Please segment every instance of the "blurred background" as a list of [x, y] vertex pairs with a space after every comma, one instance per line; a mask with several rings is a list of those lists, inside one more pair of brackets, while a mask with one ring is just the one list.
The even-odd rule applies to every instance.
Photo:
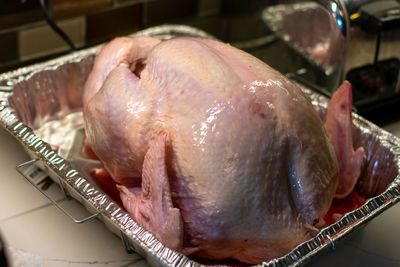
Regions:
[[0, 73], [108, 41], [114, 37], [129, 34], [153, 26], [165, 24], [180, 24], [189, 25], [203, 30], [221, 40], [251, 53], [286, 75], [315, 90], [329, 97], [345, 78], [353, 83], [354, 104], [359, 113], [374, 121], [380, 120], [382, 116], [375, 118], [377, 110], [390, 109], [383, 114], [393, 116], [393, 106], [400, 103], [399, 61], [400, 55], [400, 5], [398, 0], [329, 0], [307, 1], [273, 0], [95, 0], [88, 1], [71, 0], [1, 0], [0, 5]]
[[[191, 25], [202, 29], [224, 41], [242, 41], [266, 35], [268, 31], [261, 19], [259, 7], [261, 7], [263, 2], [278, 2], [276, 1], [199, 0], [95, 0], [88, 1], [73, 0], [55, 0], [51, 1], [45, 1], [52, 17], [57, 24], [69, 37], [77, 48], [82, 48], [106, 41], [116, 36], [129, 34], [147, 27], [168, 23]], [[20, 1], [12, 0], [1, 0], [0, 5], [0, 41], [2, 48], [0, 52], [0, 62], [2, 70], [14, 65], [57, 53], [67, 51], [69, 47], [51, 28], [45, 21], [39, 0]]]

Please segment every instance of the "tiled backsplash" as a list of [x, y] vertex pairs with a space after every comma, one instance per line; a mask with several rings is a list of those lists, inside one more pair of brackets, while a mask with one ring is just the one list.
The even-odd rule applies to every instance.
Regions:
[[[42, 24], [37, 26], [28, 28], [18, 31], [18, 53], [20, 61], [24, 61], [61, 52], [69, 49], [69, 47], [47, 24]], [[85, 21], [84, 17], [77, 17], [60, 21], [58, 25], [69, 37], [76, 47], [82, 47], [85, 43]]]
[[[245, 39], [258, 37], [267, 31], [259, 16], [252, 15], [261, 11], [254, 7], [256, 3], [275, 2], [271, 0], [251, 0], [246, 2], [247, 9], [241, 4], [242, 0], [93, 0], [89, 1], [71, 0], [54, 0], [49, 2], [52, 14], [58, 26], [64, 30], [78, 49], [106, 41], [116, 36], [125, 35], [150, 26], [168, 23], [177, 23], [195, 26], [208, 32], [225, 41], [241, 41]], [[34, 7], [26, 11], [0, 12], [0, 72], [47, 58], [60, 53], [68, 52], [69, 47], [46, 23], [40, 9]]]

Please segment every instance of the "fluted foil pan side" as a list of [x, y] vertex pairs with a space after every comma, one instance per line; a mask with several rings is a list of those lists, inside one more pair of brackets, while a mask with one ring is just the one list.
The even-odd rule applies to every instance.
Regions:
[[[22, 68], [0, 75], [0, 124], [20, 141], [33, 158], [39, 158], [53, 179], [64, 187], [70, 195], [83, 204], [92, 214], [99, 213], [98, 218], [113, 232], [121, 236], [127, 247], [142, 255], [152, 266], [205, 266], [173, 250], [166, 248], [153, 235], [142, 228], [123, 210], [96, 186], [81, 170], [73, 168], [68, 158], [59, 155], [50, 144], [40, 138], [35, 130], [49, 120], [61, 120], [67, 115], [81, 110], [81, 101], [79, 97], [84, 83], [93, 63], [94, 56], [98, 53], [100, 45], [42, 63]], [[400, 139], [396, 137], [357, 115], [353, 114], [353, 134], [355, 146], [362, 146], [366, 149], [367, 158], [357, 190], [371, 196], [365, 204], [358, 209], [346, 214], [337, 222], [323, 229], [313, 238], [301, 244], [284, 256], [261, 264], [258, 266], [298, 266], [310, 260], [316, 255], [328, 250], [341, 240], [400, 200]], [[190, 27], [179, 25], [166, 25], [148, 29], [134, 35], [147, 35], [165, 39], [178, 35], [184, 35], [214, 38], [206, 33]], [[303, 90], [323, 119], [327, 107], [328, 99], [304, 87]]]

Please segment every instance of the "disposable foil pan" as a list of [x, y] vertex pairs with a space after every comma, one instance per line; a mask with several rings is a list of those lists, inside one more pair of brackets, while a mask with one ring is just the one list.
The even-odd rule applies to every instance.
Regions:
[[[78, 164], [71, 161], [71, 151], [51, 146], [52, 132], [44, 138], [39, 138], [38, 131], [43, 137], [43, 125], [54, 122], [69, 125], [73, 128], [80, 126], [81, 97], [83, 85], [91, 69], [94, 57], [99, 50], [99, 46], [69, 54], [50, 61], [22, 68], [0, 75], [0, 124], [21, 142], [33, 159], [39, 159], [41, 168], [46, 170], [54, 181], [62, 185], [66, 192], [85, 206], [90, 213], [94, 214], [114, 233], [120, 235], [128, 250], [132, 250], [142, 255], [152, 266], [203, 266], [202, 264], [164, 246], [151, 234], [136, 224], [134, 220], [95, 185]], [[359, 116], [353, 113], [353, 126], [354, 147], [364, 146], [367, 158], [356, 190], [370, 196], [366, 203], [358, 209], [346, 214], [337, 222], [323, 229], [313, 238], [299, 245], [286, 255], [268, 262], [264, 262], [259, 266], [299, 266], [310, 260], [316, 255], [328, 250], [341, 240], [400, 200], [400, 140], [396, 137]], [[167, 25], [153, 28], [137, 33], [154, 36], [165, 39], [175, 35], [187, 35], [211, 38], [208, 34], [186, 26]], [[304, 87], [303, 90], [323, 119], [328, 103], [328, 99]], [[61, 129], [58, 124], [53, 128]], [[83, 129], [75, 129], [77, 133]], [[67, 132], [64, 139], [68, 139]]]

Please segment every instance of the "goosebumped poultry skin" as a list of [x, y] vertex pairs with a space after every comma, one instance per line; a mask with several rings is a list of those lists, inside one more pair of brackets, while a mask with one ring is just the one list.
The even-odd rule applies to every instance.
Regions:
[[116, 182], [125, 208], [140, 225], [154, 234], [164, 245], [188, 255], [193, 254], [204, 258], [216, 260], [231, 258], [251, 264], [281, 256], [312, 236], [328, 209], [337, 188], [339, 168], [335, 153], [321, 121], [310, 103], [295, 84], [261, 61], [244, 52], [217, 41], [185, 37], [162, 41], [149, 37], [121, 37], [104, 46], [97, 58], [85, 87], [83, 102], [87, 139], [93, 150]]

